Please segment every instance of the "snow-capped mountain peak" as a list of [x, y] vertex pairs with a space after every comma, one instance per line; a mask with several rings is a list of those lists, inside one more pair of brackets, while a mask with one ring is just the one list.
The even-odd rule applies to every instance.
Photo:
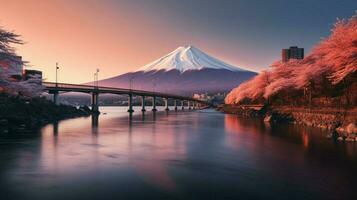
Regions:
[[151, 91], [154, 89], [159, 92], [174, 92], [177, 94], [185, 94], [192, 95], [192, 93], [208, 92], [213, 93], [227, 91], [229, 91], [241, 83], [255, 76], [257, 74], [251, 71], [235, 67], [210, 56], [193, 46], [187, 46], [183, 47], [180, 47], [168, 54], [149, 64], [142, 67], [136, 71], [127, 73], [100, 81], [99, 84], [103, 86], [125, 88], [131, 87], [137, 89]]
[[224, 69], [232, 71], [246, 71], [246, 70], [239, 68], [233, 66], [225, 63], [215, 58], [208, 55], [199, 49], [190, 45], [185, 47], [183, 46], [179, 47], [175, 50], [168, 54], [138, 69], [137, 71], [142, 71], [146, 72], [151, 71], [157, 71], [161, 70], [168, 71], [176, 69], [182, 73], [188, 70], [200, 70], [205, 68], [218, 69]]

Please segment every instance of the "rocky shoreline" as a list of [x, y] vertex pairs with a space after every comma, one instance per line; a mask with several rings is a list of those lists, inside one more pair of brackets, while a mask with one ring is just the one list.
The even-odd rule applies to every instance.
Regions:
[[357, 141], [357, 108], [351, 108], [347, 109], [343, 108], [314, 108], [302, 107], [280, 106], [246, 105], [223, 105], [217, 108], [218, 110], [225, 113], [235, 114], [246, 117], [253, 118], [258, 118], [270, 123], [290, 123], [306, 125], [330, 130], [330, 134], [325, 137], [334, 138], [340, 141]]
[[44, 98], [33, 98], [29, 99], [18, 96], [11, 96], [3, 94], [0, 94], [0, 133], [24, 132], [32, 130], [44, 125], [50, 123], [60, 120], [78, 117], [83, 117], [91, 115], [91, 110], [87, 107], [82, 107], [78, 109], [76, 107], [65, 105], [56, 105], [50, 101], [49, 101]]

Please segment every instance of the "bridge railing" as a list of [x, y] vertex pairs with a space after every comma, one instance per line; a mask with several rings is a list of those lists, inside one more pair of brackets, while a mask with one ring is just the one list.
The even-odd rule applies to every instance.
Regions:
[[139, 95], [150, 96], [154, 96], [167, 98], [171, 98], [185, 100], [197, 101], [199, 102], [206, 103], [206, 102], [189, 97], [157, 92], [152, 92], [148, 91], [122, 88], [109, 87], [99, 86], [90, 85], [78, 84], [60, 83], [48, 82], [43, 82], [43, 86], [50, 90], [59, 90], [63, 89], [68, 90], [74, 90], [75, 93], [76, 90], [86, 90], [90, 92], [117, 93], [123, 93]]

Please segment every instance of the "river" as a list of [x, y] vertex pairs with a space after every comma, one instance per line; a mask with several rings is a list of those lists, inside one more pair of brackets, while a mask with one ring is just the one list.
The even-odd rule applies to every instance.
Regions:
[[93, 117], [70, 119], [47, 125], [36, 131], [24, 133], [0, 135], [0, 199], [29, 199], [33, 200], [72, 199], [249, 199], [357, 199], [357, 144], [338, 142], [325, 138], [326, 132], [320, 129], [294, 125], [270, 125], [258, 120], [239, 118], [235, 115], [223, 114], [212, 110], [167, 112], [161, 111], [156, 113], [148, 112], [143, 115], [138, 110], [130, 117], [125, 107], [100, 107], [102, 113], [99, 118]]

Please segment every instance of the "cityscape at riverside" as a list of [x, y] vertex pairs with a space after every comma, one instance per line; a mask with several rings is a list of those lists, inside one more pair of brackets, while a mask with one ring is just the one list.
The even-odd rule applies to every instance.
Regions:
[[110, 0], [49, 1], [45, 0], [11, 1], [0, 0], [0, 160], [0, 199], [45, 199], [262, 199], [356, 199], [357, 170], [357, 2], [350, 0], [339, 2], [331, 0], [271, 1], [267, 4], [257, 0], [216, 1], [196, 0], [169, 1], [161, 0], [146, 1]]

